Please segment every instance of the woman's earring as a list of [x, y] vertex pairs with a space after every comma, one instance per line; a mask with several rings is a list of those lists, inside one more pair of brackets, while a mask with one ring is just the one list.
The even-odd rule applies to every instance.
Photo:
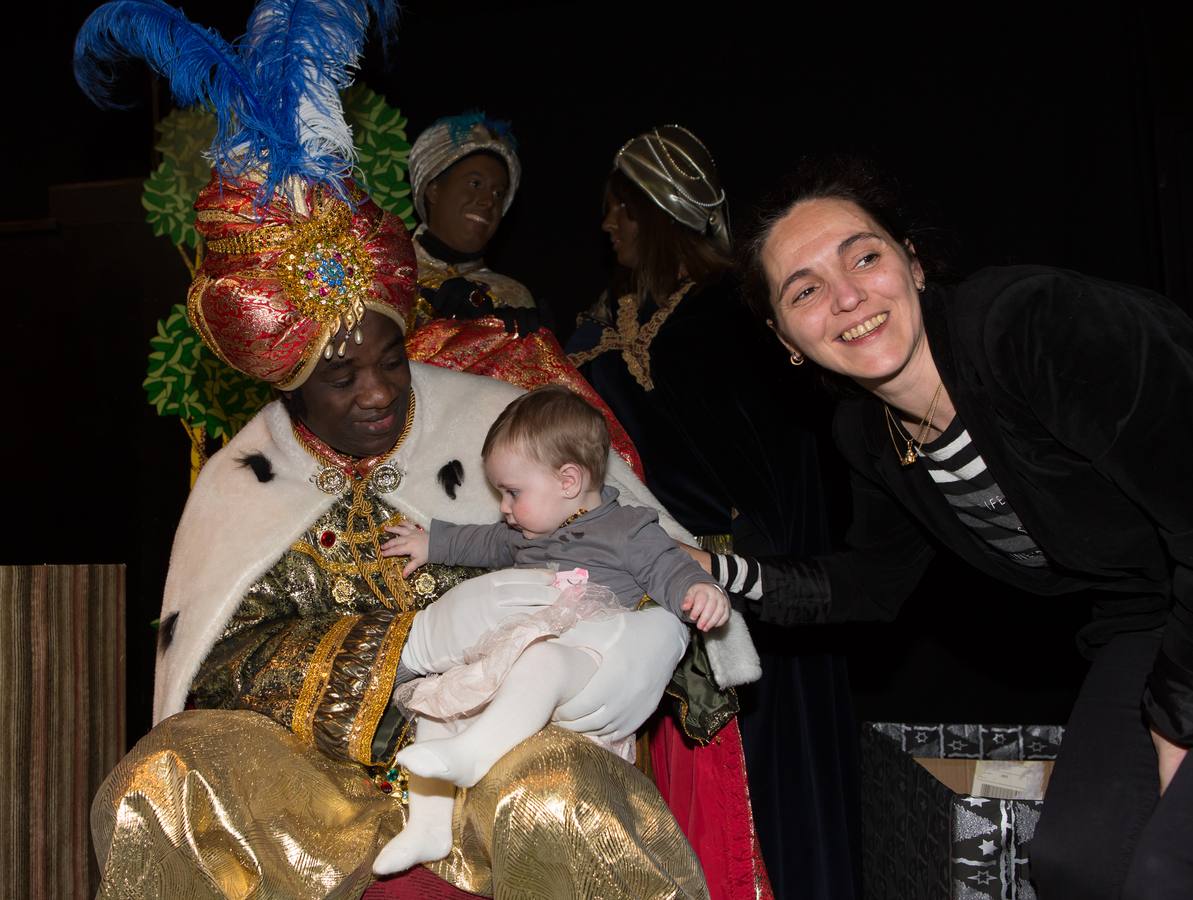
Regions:
[[921, 293], [926, 289], [926, 282], [922, 282], [916, 285], [917, 291]]
[[796, 352], [792, 352], [789, 357], [790, 364], [797, 367], [802, 365], [805, 360], [804, 356]]

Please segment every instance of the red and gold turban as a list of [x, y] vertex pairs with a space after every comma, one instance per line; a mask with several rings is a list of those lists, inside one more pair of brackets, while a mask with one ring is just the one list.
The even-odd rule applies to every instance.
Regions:
[[404, 331], [416, 297], [416, 260], [409, 235], [400, 219], [382, 210], [361, 191], [350, 187], [350, 204], [325, 188], [308, 184], [294, 200], [279, 190], [267, 205], [258, 206], [262, 186], [257, 181], [213, 178], [196, 200], [196, 228], [206, 241], [207, 253], [188, 292], [188, 317], [206, 345], [229, 366], [285, 390], [295, 389], [308, 378], [321, 357], [343, 352], [346, 340], [359, 339], [355, 329], [367, 309], [395, 320]]

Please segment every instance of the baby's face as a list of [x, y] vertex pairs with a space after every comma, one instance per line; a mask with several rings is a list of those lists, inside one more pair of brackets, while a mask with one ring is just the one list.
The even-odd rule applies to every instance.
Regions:
[[554, 531], [575, 511], [577, 502], [566, 498], [559, 474], [548, 467], [527, 457], [514, 448], [496, 447], [485, 460], [486, 477], [501, 496], [500, 510], [507, 524], [523, 533], [526, 538], [541, 537]]

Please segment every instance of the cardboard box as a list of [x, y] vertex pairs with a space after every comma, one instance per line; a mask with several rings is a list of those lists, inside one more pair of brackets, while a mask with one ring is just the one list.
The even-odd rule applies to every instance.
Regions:
[[[865, 723], [861, 737], [863, 861], [863, 890], [869, 900], [1036, 900], [1030, 881], [1029, 846], [1044, 801], [974, 795], [972, 788], [980, 760], [1030, 760], [1044, 763], [1034, 774], [1045, 784], [1064, 733], [1060, 726], [1007, 726], [944, 724]], [[1001, 787], [988, 793], [1002, 794]]]

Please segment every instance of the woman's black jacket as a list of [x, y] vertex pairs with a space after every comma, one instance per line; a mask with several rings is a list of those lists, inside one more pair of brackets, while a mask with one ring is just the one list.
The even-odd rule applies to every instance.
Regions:
[[[1193, 744], [1193, 323], [1171, 302], [1147, 291], [1045, 267], [986, 268], [953, 289], [931, 288], [922, 296], [925, 329], [933, 357], [955, 409], [1009, 503], [1051, 563], [1045, 570], [1022, 567], [980, 543], [934, 486], [925, 465], [900, 468], [887, 430], [881, 401], [869, 393], [839, 405], [833, 433], [853, 472], [853, 517], [845, 551], [817, 558], [812, 564], [776, 559], [763, 561], [763, 599], [755, 606], [764, 619], [783, 623], [891, 618], [918, 582], [936, 548], [945, 547], [985, 573], [1017, 587], [1046, 596], [1095, 589], [1094, 619], [1078, 636], [1084, 650], [1091, 651], [1119, 632], [1163, 629], [1163, 644], [1143, 699], [1145, 715], [1155, 729], [1180, 745]], [[967, 602], [965, 585], [957, 585], [957, 603]]]

